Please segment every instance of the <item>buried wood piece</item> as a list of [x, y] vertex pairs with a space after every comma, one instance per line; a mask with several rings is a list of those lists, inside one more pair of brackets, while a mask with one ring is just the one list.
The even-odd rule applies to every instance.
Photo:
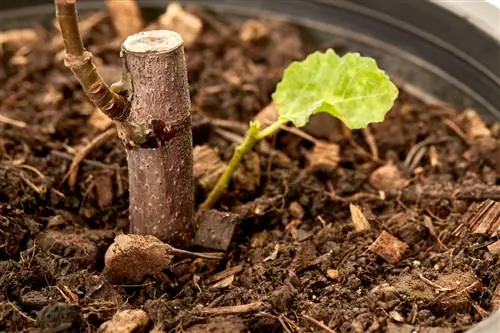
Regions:
[[[134, 172], [129, 172], [130, 210], [130, 233], [154, 235], [163, 241], [176, 246], [186, 246], [192, 239], [195, 227], [193, 222], [194, 202], [193, 160], [190, 103], [182, 37], [175, 32], [166, 30], [156, 30], [138, 33], [127, 38], [122, 45], [126, 68], [129, 72], [134, 97], [131, 102], [129, 123], [140, 125], [119, 124], [118, 130], [122, 137], [144, 136], [142, 144], [126, 143], [129, 169]], [[136, 133], [137, 127], [145, 129], [148, 133]]]
[[468, 225], [473, 234], [482, 234], [491, 236], [495, 236], [500, 234], [500, 202], [492, 200], [487, 200], [479, 204], [471, 205], [468, 211], [464, 216], [462, 222], [466, 225]]
[[209, 210], [201, 210], [198, 215], [198, 222], [199, 228], [197, 231], [194, 242], [196, 245], [220, 251], [226, 251], [230, 244], [236, 229], [241, 220], [240, 215], [228, 212], [223, 212], [213, 209]]
[[116, 236], [114, 242], [107, 250], [104, 258], [105, 264], [104, 273], [107, 279], [113, 283], [139, 283], [146, 275], [154, 275], [169, 267], [174, 256], [193, 258], [199, 258], [213, 260], [219, 260], [223, 258], [223, 254], [217, 253], [196, 253], [175, 248], [165, 243], [161, 242], [158, 238], [148, 235], [127, 235], [121, 234]]

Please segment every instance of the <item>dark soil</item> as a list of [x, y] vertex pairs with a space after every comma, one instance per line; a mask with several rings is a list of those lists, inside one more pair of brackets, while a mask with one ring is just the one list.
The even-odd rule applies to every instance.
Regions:
[[[137, 285], [112, 285], [102, 276], [104, 253], [117, 233], [128, 231], [127, 167], [124, 150], [115, 135], [87, 155], [77, 171], [75, 185], [64, 179], [76, 150], [113, 125], [99, 118], [74, 78], [51, 43], [58, 33], [36, 26], [37, 38], [21, 47], [9, 43], [0, 48], [0, 115], [19, 122], [0, 120], [0, 332], [92, 332], [119, 311], [131, 308], [146, 310], [151, 326], [162, 327], [164, 332], [321, 332], [321, 322], [335, 332], [407, 332], [412, 327], [434, 327], [436, 332], [460, 332], [483, 319], [498, 305], [500, 272], [498, 254], [488, 246], [498, 240], [495, 231], [478, 231], [469, 226], [469, 219], [489, 224], [499, 219], [498, 206], [486, 199], [500, 200], [497, 183], [500, 176], [500, 124], [488, 124], [487, 128], [452, 107], [423, 101], [402, 90], [400, 98], [383, 123], [372, 125], [368, 131], [348, 131], [332, 118], [319, 117], [305, 129], [311, 136], [340, 145], [339, 164], [330, 168], [310, 168], [313, 142], [283, 130], [266, 144], [269, 148], [257, 150], [257, 179], [251, 187], [235, 186], [225, 195], [217, 209], [238, 212], [245, 217], [224, 261], [178, 260], [160, 276], [149, 277]], [[203, 11], [204, 29], [194, 45], [186, 49], [194, 117], [194, 144], [215, 147], [226, 162], [236, 144], [226, 132], [241, 136], [238, 130], [266, 106], [285, 66], [313, 49], [294, 25], [260, 19], [268, 31], [255, 42], [243, 42], [239, 37], [240, 23], [225, 23]], [[94, 25], [85, 39], [109, 82], [118, 80], [120, 67], [119, 47], [107, 16]], [[391, 244], [386, 242], [370, 247], [383, 230], [407, 244], [407, 251], [392, 260], [374, 253], [377, 249], [391, 253]], [[361, 209], [373, 229], [356, 232], [350, 213], [351, 202]], [[232, 120], [233, 130], [225, 128], [225, 137], [214, 119]], [[497, 207], [496, 212], [474, 216], [483, 207]], [[200, 186], [197, 195], [198, 204], [206, 196]], [[226, 306], [247, 305], [229, 313]], [[394, 166], [378, 169], [391, 162]]]

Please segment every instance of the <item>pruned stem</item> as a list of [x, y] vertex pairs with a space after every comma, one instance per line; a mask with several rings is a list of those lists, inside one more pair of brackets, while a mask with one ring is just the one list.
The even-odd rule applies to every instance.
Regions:
[[285, 122], [279, 119], [261, 131], [259, 122], [251, 122], [248, 130], [243, 141], [236, 149], [230, 161], [223, 174], [219, 179], [215, 186], [209, 194], [205, 201], [201, 204], [200, 208], [205, 209], [209, 209], [213, 207], [224, 193], [227, 188], [234, 173], [241, 163], [244, 156], [259, 142], [268, 136], [278, 131]]
[[65, 65], [71, 70], [80, 83], [83, 89], [92, 103], [113, 120], [123, 121], [129, 116], [129, 106], [127, 100], [122, 96], [113, 92], [104, 81], [97, 71], [92, 54], [85, 49], [79, 32], [76, 5], [76, 0], [55, 0], [56, 9], [56, 13], [65, 47], [66, 53], [64, 61]]
[[[177, 247], [186, 247], [192, 241], [196, 227], [194, 219], [194, 188], [192, 139], [190, 101], [184, 50], [182, 37], [178, 33], [168, 30], [152, 30], [138, 33], [128, 37], [122, 45], [122, 53], [129, 72], [134, 97], [131, 102], [131, 110], [128, 122], [134, 125], [132, 136], [144, 136], [145, 142], [127, 148], [127, 156], [129, 171], [130, 213], [130, 233], [153, 235], [164, 242]], [[137, 132], [141, 127], [146, 131], [142, 134]], [[128, 130], [120, 127], [117, 131]]]

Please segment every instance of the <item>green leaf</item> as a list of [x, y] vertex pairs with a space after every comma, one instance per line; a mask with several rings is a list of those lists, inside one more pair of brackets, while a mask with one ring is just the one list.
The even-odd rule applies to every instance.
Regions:
[[364, 128], [370, 123], [383, 121], [386, 113], [390, 110], [399, 94], [398, 90], [385, 72], [378, 68], [375, 60], [368, 57], [363, 57], [356, 53], [348, 53], [340, 58], [331, 48], [324, 53], [317, 51], [311, 54], [302, 61], [292, 63], [286, 68], [282, 79], [272, 96], [273, 100], [277, 107], [282, 122], [291, 121], [295, 126], [300, 127], [304, 126], [312, 115], [321, 112], [326, 112], [338, 118], [348, 127], [352, 129]]

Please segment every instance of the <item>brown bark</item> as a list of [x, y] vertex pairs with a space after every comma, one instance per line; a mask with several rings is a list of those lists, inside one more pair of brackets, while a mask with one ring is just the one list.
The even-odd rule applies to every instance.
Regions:
[[126, 39], [122, 46], [125, 64], [130, 76], [132, 95], [130, 114], [126, 124], [119, 124], [119, 131], [122, 138], [136, 138], [135, 134], [125, 133], [131, 130], [144, 129], [143, 133], [138, 134], [144, 139], [126, 143], [129, 171], [130, 213], [130, 233], [154, 235], [164, 242], [177, 246], [184, 247], [191, 241], [195, 230], [193, 215], [194, 207], [194, 193], [192, 139], [190, 105], [183, 41], [179, 34], [166, 30], [157, 30], [138, 33]]

